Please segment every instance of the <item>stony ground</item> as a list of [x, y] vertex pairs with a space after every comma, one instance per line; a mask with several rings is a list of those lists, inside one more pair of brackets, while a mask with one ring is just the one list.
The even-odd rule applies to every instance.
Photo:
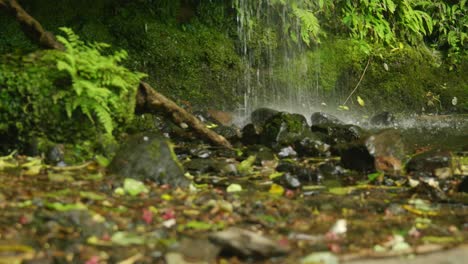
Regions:
[[[2, 160], [3, 171], [0, 175], [0, 263], [262, 263], [316, 263], [321, 260], [325, 263], [398, 263], [403, 259], [409, 263], [458, 263], [466, 257], [466, 244], [468, 237], [468, 194], [452, 192], [445, 201], [433, 202], [425, 192], [417, 192], [407, 187], [388, 187], [368, 182], [361, 182], [345, 187], [304, 186], [295, 190], [282, 187], [260, 173], [265, 168], [253, 166], [251, 175], [232, 177], [203, 176], [188, 188], [175, 188], [127, 179], [122, 182], [115, 181], [103, 168], [93, 162], [79, 166], [62, 168], [45, 166], [37, 159], [19, 157]], [[419, 257], [418, 255], [441, 251], [450, 248], [456, 248], [443, 253]]]

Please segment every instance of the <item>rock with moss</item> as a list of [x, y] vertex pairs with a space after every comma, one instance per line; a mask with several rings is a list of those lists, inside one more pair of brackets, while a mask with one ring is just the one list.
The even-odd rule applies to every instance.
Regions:
[[299, 114], [293, 114], [285, 112], [280, 112], [268, 119], [263, 127], [260, 137], [263, 144], [268, 145], [291, 145], [295, 142], [303, 138], [310, 133], [310, 129], [308, 125], [305, 117]]
[[257, 128], [259, 128], [263, 127], [269, 119], [278, 113], [279, 111], [272, 109], [263, 107], [255, 110], [251, 113], [251, 121], [253, 125]]
[[155, 133], [140, 133], [131, 136], [124, 142], [109, 166], [109, 171], [118, 178], [133, 178], [139, 180], [149, 180], [161, 184], [169, 184], [173, 186], [186, 186], [190, 183], [184, 176], [184, 171], [174, 152], [170, 141], [159, 134]]

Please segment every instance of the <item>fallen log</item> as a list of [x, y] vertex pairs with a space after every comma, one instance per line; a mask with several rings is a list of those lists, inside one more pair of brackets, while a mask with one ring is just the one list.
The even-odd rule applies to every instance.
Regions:
[[160, 93], [156, 92], [148, 83], [144, 82], [140, 82], [139, 89], [137, 95], [137, 104], [139, 108], [148, 109], [164, 109], [165, 112], [170, 114], [171, 118], [177, 123], [184, 122], [195, 130], [198, 134], [203, 136], [207, 139], [216, 144], [222, 146], [229, 148], [232, 148], [231, 144], [222, 136], [216, 133], [212, 130], [208, 128], [197, 118], [179, 106], [174, 102]]
[[[228, 148], [232, 148], [231, 144], [225, 138], [206, 127], [201, 121], [171, 100], [155, 90], [146, 82], [140, 82], [137, 95], [137, 107], [144, 109], [150, 112], [161, 110], [169, 114], [170, 117], [177, 123], [184, 122], [191, 127], [201, 136], [209, 140], [214, 144]], [[27, 13], [16, 0], [0, 0], [0, 8], [5, 10], [9, 13], [13, 15], [20, 24], [25, 35], [31, 40], [38, 43], [42, 47], [46, 49], [50, 49], [65, 50], [64, 46], [56, 40], [55, 36], [50, 32], [46, 31], [39, 22]]]
[[16, 17], [16, 19], [20, 24], [23, 31], [28, 38], [33, 41], [38, 43], [42, 47], [48, 49], [54, 49], [63, 50], [65, 49], [63, 45], [55, 39], [55, 36], [50, 32], [44, 30], [40, 23], [26, 12], [19, 3], [15, 0], [0, 0], [0, 8], [2, 8], [12, 15]]

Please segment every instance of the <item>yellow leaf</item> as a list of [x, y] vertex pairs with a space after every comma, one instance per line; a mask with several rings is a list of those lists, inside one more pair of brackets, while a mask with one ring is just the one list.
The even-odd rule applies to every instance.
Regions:
[[357, 100], [360, 106], [364, 107], [365, 105], [365, 103], [363, 99], [359, 96], [357, 96]]
[[284, 192], [285, 191], [283, 187], [277, 184], [272, 184], [270, 188], [269, 193], [275, 195], [282, 195]]

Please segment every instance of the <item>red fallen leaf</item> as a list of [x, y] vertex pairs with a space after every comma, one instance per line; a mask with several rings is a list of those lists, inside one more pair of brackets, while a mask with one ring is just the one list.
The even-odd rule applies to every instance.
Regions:
[[106, 241], [110, 241], [111, 240], [111, 236], [107, 233], [104, 233], [101, 238], [101, 240]]
[[99, 256], [92, 256], [90, 259], [85, 262], [85, 264], [99, 264]]
[[19, 223], [23, 225], [27, 224], [31, 221], [30, 220], [27, 216], [23, 215], [22, 215], [19, 220]]
[[285, 237], [281, 239], [278, 241], [278, 244], [283, 247], [288, 247], [289, 245], [289, 240]]
[[166, 210], [162, 217], [164, 220], [168, 220], [173, 219], [175, 218], [175, 214], [174, 210], [170, 209]]
[[153, 220], [153, 214], [149, 209], [145, 208], [143, 209], [142, 218], [146, 224], [151, 224]]
[[293, 198], [295, 196], [295, 192], [293, 190], [287, 189], [285, 193], [285, 196], [288, 198]]

